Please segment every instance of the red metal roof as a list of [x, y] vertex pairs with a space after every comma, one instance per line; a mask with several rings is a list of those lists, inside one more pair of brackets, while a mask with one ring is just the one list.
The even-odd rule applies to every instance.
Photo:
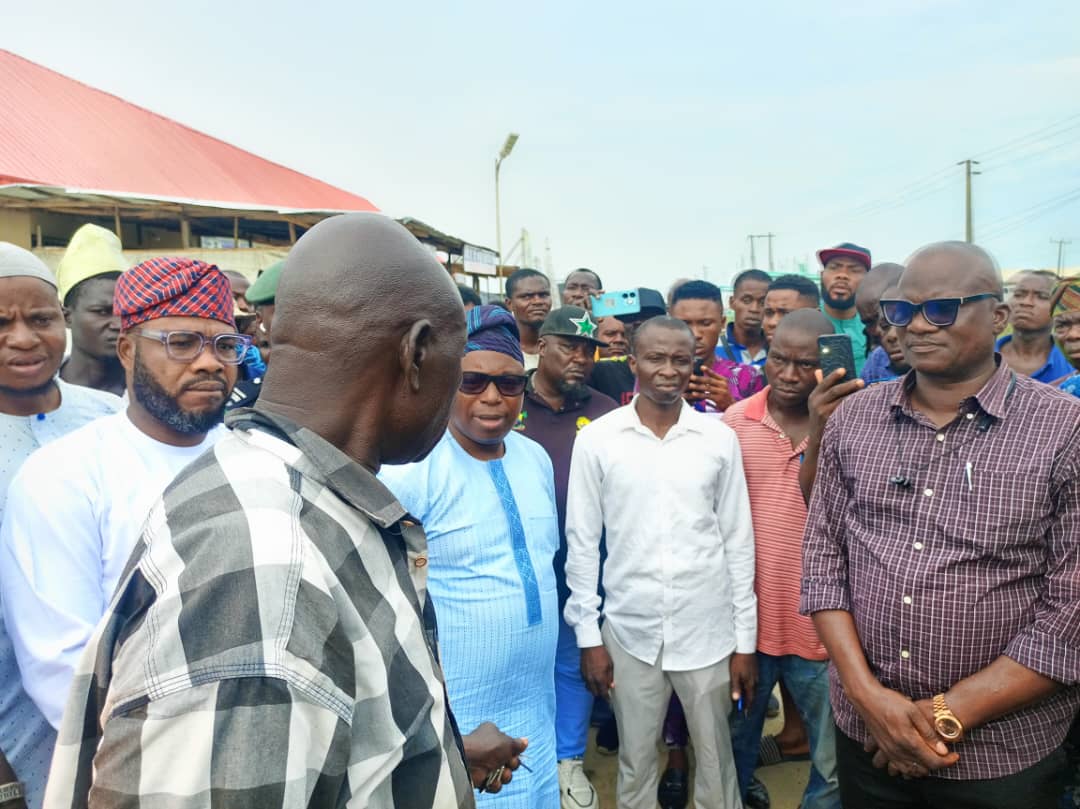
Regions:
[[0, 183], [24, 182], [136, 196], [140, 195], [237, 207], [249, 205], [312, 211], [372, 211], [378, 209], [368, 200], [269, 161], [152, 112], [0, 49]]

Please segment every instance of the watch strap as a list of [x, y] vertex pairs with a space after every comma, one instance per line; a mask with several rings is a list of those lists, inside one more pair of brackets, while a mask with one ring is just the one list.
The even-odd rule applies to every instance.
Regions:
[[0, 785], [0, 804], [25, 797], [25, 791], [23, 782], [15, 781]]

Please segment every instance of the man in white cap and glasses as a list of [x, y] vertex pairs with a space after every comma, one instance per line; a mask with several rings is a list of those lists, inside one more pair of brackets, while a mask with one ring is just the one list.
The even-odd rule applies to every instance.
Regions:
[[[70, 384], [57, 378], [65, 346], [64, 314], [57, 293], [57, 282], [49, 269], [33, 254], [13, 244], [0, 242], [0, 526], [3, 522], [8, 485], [24, 460], [37, 448], [97, 418], [121, 410], [121, 399], [111, 394]], [[0, 805], [22, 794], [31, 809], [40, 806], [56, 733], [23, 689], [12, 645], [0, 611]]]

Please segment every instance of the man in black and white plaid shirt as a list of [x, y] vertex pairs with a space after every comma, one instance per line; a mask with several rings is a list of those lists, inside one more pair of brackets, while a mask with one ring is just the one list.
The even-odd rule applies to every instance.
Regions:
[[462, 741], [449, 708], [437, 655], [434, 613], [426, 597], [426, 538], [374, 473], [383, 462], [406, 462], [424, 456], [442, 435], [459, 376], [466, 331], [460, 299], [449, 277], [404, 228], [381, 216], [361, 214], [327, 219], [298, 242], [281, 277], [274, 327], [275, 355], [256, 410], [237, 410], [230, 418], [231, 434], [181, 473], [153, 509], [121, 584], [79, 667], [59, 736], [46, 798], [46, 807], [318, 807], [470, 807], [473, 785], [496, 790], [509, 778], [525, 745], [485, 723]]

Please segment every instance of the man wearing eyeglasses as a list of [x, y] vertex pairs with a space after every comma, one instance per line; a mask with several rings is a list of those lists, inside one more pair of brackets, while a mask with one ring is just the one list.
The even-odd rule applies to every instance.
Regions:
[[1080, 479], [1080, 404], [1012, 370], [995, 351], [995, 335], [1008, 318], [1000, 276], [993, 259], [978, 246], [947, 241], [920, 249], [908, 261], [897, 292], [881, 298], [882, 314], [897, 330], [912, 371], [900, 380], [877, 384], [843, 402], [830, 417], [824, 432], [804, 542], [801, 610], [811, 616], [832, 661], [831, 694], [838, 727], [837, 756], [842, 803], [846, 806], [935, 807], [965, 806], [974, 809], [1054, 809], [1062, 792], [1064, 756], [1059, 748], [1080, 705]]
[[59, 728], [73, 672], [84, 647], [107, 606], [153, 502], [178, 472], [228, 432], [221, 425], [224, 407], [250, 339], [236, 332], [230, 283], [215, 266], [187, 259], [154, 258], [125, 271], [116, 282], [113, 308], [122, 321], [117, 351], [127, 376], [128, 409], [92, 422], [33, 453], [12, 482], [0, 539], [0, 581], [4, 594], [4, 616], [12, 637], [24, 687], [49, 722]]

